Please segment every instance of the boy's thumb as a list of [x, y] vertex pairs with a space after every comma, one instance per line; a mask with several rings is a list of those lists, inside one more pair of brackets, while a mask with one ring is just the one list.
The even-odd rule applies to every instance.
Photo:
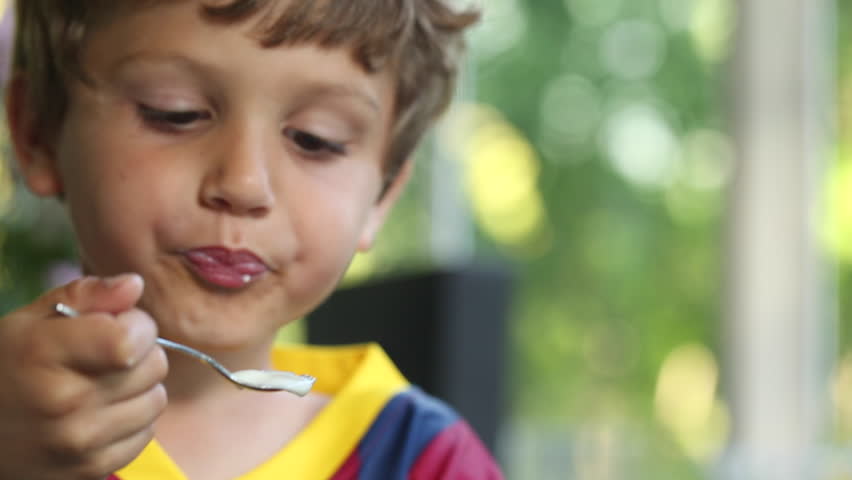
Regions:
[[126, 273], [111, 277], [85, 277], [71, 282], [47, 294], [47, 301], [54, 303], [63, 303], [81, 313], [100, 312], [116, 314], [133, 308], [140, 298], [144, 289], [144, 281], [140, 275], [133, 273]]

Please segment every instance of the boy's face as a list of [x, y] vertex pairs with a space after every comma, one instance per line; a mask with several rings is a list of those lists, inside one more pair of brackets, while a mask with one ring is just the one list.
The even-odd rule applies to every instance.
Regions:
[[266, 341], [273, 328], [306, 313], [331, 291], [357, 248], [368, 246], [400, 188], [378, 201], [382, 177], [381, 163], [388, 139], [394, 103], [391, 74], [368, 75], [355, 64], [345, 50], [321, 50], [312, 46], [263, 49], [248, 35], [254, 21], [228, 26], [212, 24], [199, 15], [199, 1], [168, 2], [115, 19], [92, 33], [84, 48], [82, 63], [95, 85], [71, 84], [69, 109], [56, 141], [48, 146], [26, 144], [31, 135], [14, 133], [23, 170], [31, 187], [40, 195], [63, 194], [75, 225], [83, 265], [91, 274], [106, 275], [135, 270], [147, 280], [142, 306], [159, 321], [163, 335], [212, 350], [233, 348]]

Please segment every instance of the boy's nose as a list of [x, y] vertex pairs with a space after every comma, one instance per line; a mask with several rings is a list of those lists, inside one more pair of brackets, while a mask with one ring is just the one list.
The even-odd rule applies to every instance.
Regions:
[[205, 207], [232, 214], [258, 217], [266, 215], [274, 203], [275, 197], [270, 176], [268, 155], [262, 143], [246, 135], [235, 135], [230, 140], [218, 145], [203, 183], [201, 193], [201, 201]]

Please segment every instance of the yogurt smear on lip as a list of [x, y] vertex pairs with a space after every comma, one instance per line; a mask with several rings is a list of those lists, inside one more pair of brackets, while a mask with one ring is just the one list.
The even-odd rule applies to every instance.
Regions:
[[204, 281], [218, 287], [228, 289], [241, 289], [270, 269], [257, 255], [247, 250], [230, 250], [224, 247], [215, 246], [196, 248], [183, 252], [183, 256], [189, 269]]

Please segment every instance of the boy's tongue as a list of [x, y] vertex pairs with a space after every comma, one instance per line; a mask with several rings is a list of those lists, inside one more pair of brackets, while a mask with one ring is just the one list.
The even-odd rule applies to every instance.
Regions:
[[185, 256], [193, 270], [205, 280], [215, 285], [226, 288], [236, 288], [244, 286], [256, 276], [261, 274], [268, 270], [264, 262], [250, 251], [243, 250], [239, 251], [231, 251], [222, 247], [204, 247], [187, 251]]

